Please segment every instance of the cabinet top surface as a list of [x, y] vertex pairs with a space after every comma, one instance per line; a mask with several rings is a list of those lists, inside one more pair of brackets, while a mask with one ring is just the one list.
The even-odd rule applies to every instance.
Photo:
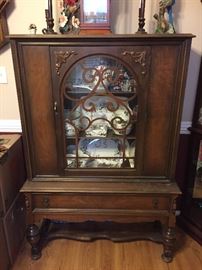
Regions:
[[2, 158], [9, 150], [20, 138], [22, 136], [19, 134], [0, 134], [0, 163], [2, 159]]
[[102, 36], [100, 35], [60, 35], [62, 34], [54, 35], [44, 35], [40, 34], [34, 35], [25, 35], [23, 34], [9, 35], [9, 39], [12, 40], [22, 40], [22, 39], [27, 41], [32, 40], [57, 41], [61, 40], [64, 41], [81, 40], [79, 39], [86, 40], [101, 40], [99, 39], [106, 40], [116, 40], [120, 39], [133, 40], [168, 40], [189, 39], [195, 37], [193, 34], [188, 33], [184, 33], [185, 34], [134, 34], [111, 34]]
[[0, 145], [4, 146], [7, 150], [11, 148], [13, 144], [17, 142], [21, 136], [20, 134], [0, 134]]
[[122, 193], [129, 194], [170, 194], [179, 194], [181, 193], [178, 187], [177, 187], [176, 183], [172, 182], [168, 183], [158, 183], [134, 182], [120, 183], [122, 182], [104, 182], [106, 181], [100, 182], [90, 182], [86, 181], [82, 183], [81, 181], [76, 181], [72, 179], [72, 181], [46, 181], [40, 180], [36, 181], [26, 181], [20, 192], [40, 192], [63, 193], [70, 193], [74, 192], [83, 193], [87, 192], [90, 193], [114, 193], [118, 194]]

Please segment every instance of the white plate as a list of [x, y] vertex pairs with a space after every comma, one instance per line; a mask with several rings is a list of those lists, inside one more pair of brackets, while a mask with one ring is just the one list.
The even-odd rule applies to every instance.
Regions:
[[[80, 140], [78, 148], [79, 153], [79, 157], [90, 157], [87, 159], [80, 159], [81, 163], [80, 167], [101, 167], [116, 168], [120, 168], [123, 162], [122, 155], [123, 157], [123, 153], [121, 150], [121, 146], [122, 144], [120, 140], [116, 139], [112, 140], [113, 139], [101, 139], [103, 138], [95, 139], [88, 139], [84, 138]], [[126, 143], [126, 151], [125, 149], [126, 154], [126, 156], [129, 151], [129, 144], [127, 140]]]
[[121, 157], [122, 155], [121, 148], [121, 144], [120, 140], [104, 139], [101, 138], [97, 139], [87, 139], [83, 138], [85, 139], [81, 139], [78, 146], [79, 150], [79, 155], [80, 157], [88, 155], [90, 157]]

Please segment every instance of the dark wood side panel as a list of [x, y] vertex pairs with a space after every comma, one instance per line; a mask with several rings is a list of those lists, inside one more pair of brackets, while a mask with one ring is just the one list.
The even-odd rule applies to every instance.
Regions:
[[175, 102], [175, 90], [175, 79], [177, 67], [178, 51], [178, 46], [156, 46], [152, 48], [151, 79], [150, 86], [148, 90], [148, 100], [146, 129], [145, 144], [144, 150], [145, 154], [144, 167], [144, 174], [147, 175], [166, 176], [169, 162], [169, 152], [172, 140], [172, 133], [171, 126], [173, 110]]
[[4, 212], [3, 203], [2, 193], [1, 186], [0, 187], [0, 219], [2, 217]]
[[0, 218], [0, 269], [3, 270], [8, 270], [10, 265], [9, 257], [7, 248], [5, 236], [3, 226], [2, 220]]
[[24, 71], [26, 74], [26, 88], [27, 100], [24, 101], [27, 102], [26, 107], [29, 106], [30, 113], [28, 121], [28, 123], [31, 127], [31, 133], [29, 134], [30, 142], [30, 146], [32, 150], [32, 155], [33, 173], [36, 175], [57, 174], [57, 158], [55, 125], [54, 118], [52, 94], [52, 90], [50, 69], [49, 54], [49, 50], [48, 46], [23, 46]]
[[11, 263], [13, 264], [16, 258], [23, 240], [24, 238], [25, 231], [26, 227], [25, 222], [25, 213], [26, 215], [25, 209], [25, 205], [24, 198], [22, 194], [18, 194], [18, 195], [10, 208], [6, 214], [4, 219], [4, 223], [5, 233], [8, 245], [8, 250], [10, 258]]
[[5, 207], [5, 212], [7, 211], [23, 184], [26, 178], [24, 163], [24, 159], [22, 149], [22, 145], [21, 138], [20, 138], [12, 145], [11, 149], [8, 150], [7, 155], [4, 161], [0, 166], [0, 173], [2, 189], [3, 199]]

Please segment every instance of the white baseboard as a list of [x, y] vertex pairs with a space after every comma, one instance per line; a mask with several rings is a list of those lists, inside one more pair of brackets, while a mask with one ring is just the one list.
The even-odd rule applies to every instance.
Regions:
[[[21, 124], [20, 120], [0, 120], [0, 132], [22, 132]], [[191, 122], [189, 121], [182, 121], [181, 123], [180, 134], [189, 134], [188, 127], [191, 127]]]
[[15, 132], [17, 133], [22, 132], [21, 123], [21, 121], [19, 120], [0, 120], [0, 132]]

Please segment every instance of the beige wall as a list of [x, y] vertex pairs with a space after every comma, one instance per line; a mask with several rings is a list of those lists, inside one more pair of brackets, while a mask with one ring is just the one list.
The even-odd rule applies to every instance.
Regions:
[[[177, 32], [184, 33], [192, 33], [197, 36], [193, 41], [189, 69], [186, 91], [183, 114], [182, 121], [191, 121], [198, 75], [200, 60], [202, 53], [202, 3], [198, 0], [176, 0], [176, 3], [174, 7], [175, 24]], [[10, 34], [29, 34], [28, 27], [30, 23], [35, 23], [38, 29], [37, 33], [41, 34], [41, 29], [45, 27], [44, 11], [47, 0], [13, 0], [10, 5], [8, 11], [8, 24]], [[11, 53], [9, 45], [0, 51], [0, 66], [5, 66], [7, 72], [8, 84], [0, 84], [0, 120], [15, 120], [20, 118], [19, 114], [14, 75]], [[112, 0], [112, 19], [113, 31], [117, 33], [135, 33], [137, 29], [137, 19], [139, 0]], [[158, 11], [158, 0], [147, 0], [145, 13], [146, 21], [146, 27], [147, 32], [152, 33], [155, 27], [155, 21], [153, 18], [153, 14]], [[54, 4], [54, 15], [55, 13], [55, 1], [53, 0]]]

